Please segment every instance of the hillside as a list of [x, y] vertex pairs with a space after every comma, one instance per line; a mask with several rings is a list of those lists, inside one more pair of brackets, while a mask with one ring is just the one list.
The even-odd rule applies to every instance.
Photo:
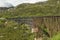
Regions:
[[53, 1], [43, 2], [39, 2], [34, 4], [24, 3], [14, 8], [9, 9], [2, 12], [0, 12], [0, 17], [25, 17], [38, 16], [60, 16], [60, 10], [59, 12], [60, 8], [60, 4], [59, 6], [60, 2], [60, 1], [56, 0], [56, 1], [51, 2]]
[[[40, 40], [40, 39], [43, 40], [60, 40], [59, 36], [60, 38], [60, 0], [50, 0], [46, 2], [40, 2], [33, 4], [25, 3], [21, 4], [16, 7], [10, 8], [8, 9], [7, 7], [6, 9], [2, 7], [3, 8], [2, 11], [0, 7], [0, 40], [34, 40], [34, 38], [36, 38]], [[36, 18], [32, 18], [32, 22], [29, 18], [29, 17], [34, 17], [33, 16]], [[26, 20], [25, 16], [26, 18], [27, 16], [28, 20]], [[32, 33], [32, 30], [36, 32]], [[8, 19], [11, 18], [12, 18], [12, 20]], [[17, 20], [15, 19], [13, 18], [17, 18]], [[37, 17], [35, 16], [40, 16], [38, 17]], [[25, 18], [20, 18], [23, 17]], [[43, 17], [39, 17], [41, 16]], [[24, 20], [21, 20], [22, 19]], [[29, 20], [31, 21], [28, 21]]]

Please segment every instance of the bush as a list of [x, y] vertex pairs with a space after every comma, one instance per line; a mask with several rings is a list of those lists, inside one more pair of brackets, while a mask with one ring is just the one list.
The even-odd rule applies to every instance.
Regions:
[[[0, 27], [0, 39], [3, 40], [33, 40], [34, 38], [34, 36], [31, 32], [30, 27], [25, 25], [26, 24], [21, 25], [16, 22], [12, 21], [8, 21], [7, 23], [8, 24], [4, 26], [6, 27], [1, 29]], [[2, 25], [3, 25], [3, 24], [2, 23]]]

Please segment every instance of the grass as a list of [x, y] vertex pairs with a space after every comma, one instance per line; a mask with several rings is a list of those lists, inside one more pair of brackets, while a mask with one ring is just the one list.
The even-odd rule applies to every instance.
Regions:
[[60, 33], [58, 33], [58, 34], [53, 36], [51, 39], [52, 40], [60, 40]]

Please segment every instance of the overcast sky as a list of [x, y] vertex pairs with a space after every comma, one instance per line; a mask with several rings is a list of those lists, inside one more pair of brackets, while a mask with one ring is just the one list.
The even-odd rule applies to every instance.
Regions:
[[[16, 6], [23, 3], [31, 3], [42, 2], [47, 1], [48, 0], [0, 0], [0, 6], [7, 6], [8, 3], [8, 5], [12, 4], [14, 6]], [[11, 4], [9, 4], [9, 3], [10, 3]]]

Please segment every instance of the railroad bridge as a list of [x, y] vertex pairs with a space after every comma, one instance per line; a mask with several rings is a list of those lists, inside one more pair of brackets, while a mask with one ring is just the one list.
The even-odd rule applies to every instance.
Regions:
[[[39, 17], [25, 17], [13, 18], [5, 18], [8, 20], [13, 20], [21, 24], [27, 24], [31, 26], [33, 31], [33, 32], [38, 33], [40, 32], [40, 34], [38, 35], [43, 36], [43, 34], [45, 34], [49, 37], [54, 36], [52, 35], [60, 31], [60, 16], [41, 16]], [[46, 32], [45, 30], [46, 28]], [[41, 33], [42, 33], [42, 34], [41, 35]]]

